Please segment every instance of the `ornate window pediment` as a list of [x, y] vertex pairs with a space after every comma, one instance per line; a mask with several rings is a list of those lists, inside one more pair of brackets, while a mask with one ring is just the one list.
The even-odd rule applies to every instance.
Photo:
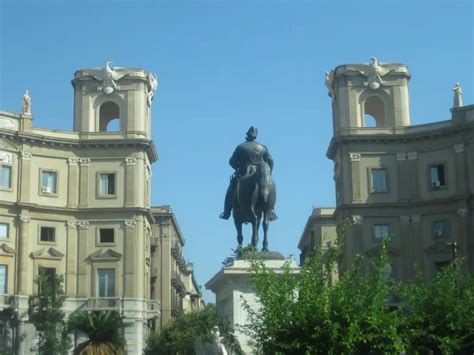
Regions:
[[6, 243], [2, 243], [0, 248], [0, 252], [1, 252], [0, 256], [13, 256], [17, 253], [16, 252], [11, 246]]
[[447, 240], [438, 240], [436, 241], [435, 241], [429, 245], [424, 249], [425, 253], [430, 254], [441, 254], [450, 253], [452, 252], [446, 241]]
[[107, 249], [107, 250], [103, 249], [99, 249], [90, 255], [89, 258], [92, 261], [117, 261], [121, 259], [122, 255], [122, 254], [118, 252], [111, 249]]
[[[370, 257], [375, 257], [381, 250], [381, 245], [377, 245], [369, 249], [365, 252], [366, 255]], [[397, 256], [401, 253], [400, 252], [397, 248], [395, 248], [389, 245], [387, 247], [387, 252], [389, 256]]]
[[43, 248], [31, 253], [30, 256], [34, 259], [42, 259], [57, 260], [61, 260], [64, 256], [64, 254], [56, 249], [52, 247], [51, 247], [47, 249]]

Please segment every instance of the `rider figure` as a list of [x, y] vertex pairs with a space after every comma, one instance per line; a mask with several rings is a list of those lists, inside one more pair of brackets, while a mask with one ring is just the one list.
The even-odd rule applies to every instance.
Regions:
[[[229, 161], [230, 166], [235, 169], [235, 173], [232, 175], [230, 183], [225, 196], [224, 212], [219, 217], [223, 219], [229, 219], [231, 213], [235, 190], [238, 180], [243, 176], [251, 172], [255, 172], [255, 168], [262, 160], [268, 163], [272, 172], [274, 163], [272, 158], [266, 146], [263, 145], [255, 141], [257, 137], [258, 130], [252, 126], [246, 133], [246, 141], [237, 146]], [[272, 219], [276, 219], [276, 215], [272, 211]]]

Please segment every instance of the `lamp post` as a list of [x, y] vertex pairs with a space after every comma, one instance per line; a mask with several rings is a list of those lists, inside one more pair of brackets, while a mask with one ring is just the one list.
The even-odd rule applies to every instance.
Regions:
[[456, 256], [456, 254], [458, 250], [458, 243], [456, 242], [447, 242], [447, 246], [451, 248], [452, 254], [452, 260], [454, 263]]

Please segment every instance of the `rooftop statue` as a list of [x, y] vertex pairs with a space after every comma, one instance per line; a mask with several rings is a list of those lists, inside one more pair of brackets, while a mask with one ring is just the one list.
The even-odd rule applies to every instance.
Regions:
[[31, 98], [28, 90], [25, 90], [24, 94], [23, 94], [22, 113], [23, 114], [27, 115], [31, 115]]
[[462, 99], [462, 89], [459, 83], [456, 83], [452, 90], [454, 91], [454, 99], [453, 106], [454, 108], [463, 106]]
[[276, 198], [276, 190], [275, 185], [271, 176], [274, 164], [273, 160], [266, 146], [261, 144], [256, 141], [258, 131], [255, 127], [250, 127], [246, 134], [246, 141], [237, 146], [228, 162], [235, 171], [231, 178], [230, 184], [227, 190], [224, 207], [224, 211], [219, 217], [223, 219], [229, 219], [232, 209], [234, 221], [237, 231], [237, 238], [239, 247], [242, 246], [243, 239], [242, 228], [243, 223], [251, 223], [252, 227], [252, 236], [251, 245], [256, 248], [258, 241], [258, 229], [263, 216], [263, 222], [264, 238], [262, 251], [268, 251], [268, 229], [270, 221], [277, 219], [274, 209]]

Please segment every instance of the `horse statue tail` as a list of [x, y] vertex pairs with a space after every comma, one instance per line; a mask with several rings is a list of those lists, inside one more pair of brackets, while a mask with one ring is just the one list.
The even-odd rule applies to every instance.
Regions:
[[260, 189], [261, 195], [262, 198], [265, 204], [268, 202], [269, 192], [270, 194], [271, 178], [271, 170], [269, 164], [264, 161], [259, 164], [258, 170], [259, 174], [258, 184]]

